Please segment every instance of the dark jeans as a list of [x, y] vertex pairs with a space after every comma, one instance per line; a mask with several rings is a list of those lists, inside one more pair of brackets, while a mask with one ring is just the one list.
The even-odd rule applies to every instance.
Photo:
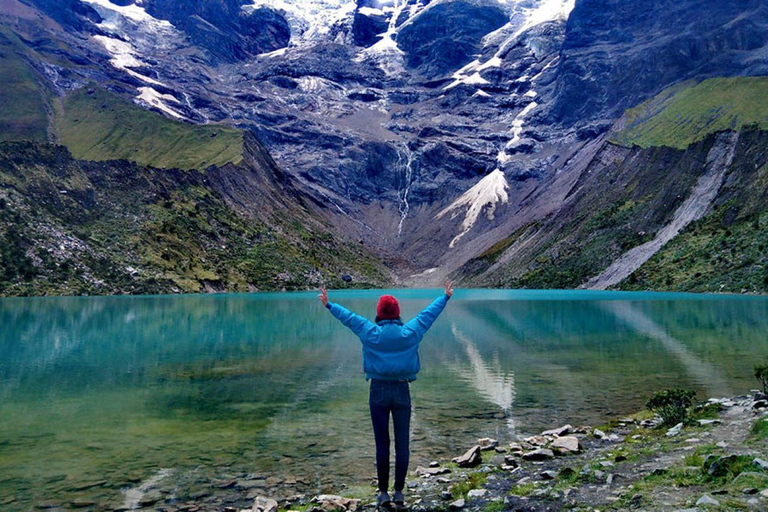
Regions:
[[389, 421], [390, 412], [393, 420], [396, 458], [394, 491], [403, 491], [409, 463], [409, 438], [411, 407], [409, 383], [404, 381], [388, 381], [373, 379], [371, 381], [369, 402], [376, 447], [376, 459], [379, 491], [387, 492], [389, 484], [390, 448]]

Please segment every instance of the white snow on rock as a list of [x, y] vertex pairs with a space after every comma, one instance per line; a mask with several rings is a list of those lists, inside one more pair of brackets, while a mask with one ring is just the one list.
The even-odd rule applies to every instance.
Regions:
[[479, 72], [477, 72], [471, 75], [459, 78], [444, 88], [444, 90], [449, 90], [461, 84], [474, 85], [484, 85], [489, 83], [487, 79], [482, 78]]
[[133, 46], [128, 42], [102, 35], [96, 35], [91, 38], [102, 45], [112, 57], [109, 63], [114, 67], [122, 70], [130, 75], [147, 83], [161, 86], [165, 85], [160, 82], [130, 69], [134, 67], [140, 67], [146, 65], [137, 56], [137, 52]]
[[453, 248], [458, 241], [474, 226], [484, 209], [487, 217], [491, 221], [494, 217], [494, 213], [498, 203], [508, 204], [508, 192], [509, 186], [503, 171], [496, 169], [467, 191], [449, 206], [436, 215], [435, 219], [439, 219], [452, 212], [451, 218], [458, 216], [462, 208], [468, 208], [461, 226], [462, 231], [450, 242], [449, 247]]
[[174, 118], [181, 120], [187, 119], [185, 117], [172, 109], [168, 104], [168, 102], [180, 104], [180, 101], [172, 95], [168, 94], [163, 94], [150, 87], [140, 87], [138, 89], [140, 93], [136, 98], [137, 102], [142, 102], [161, 111]]
[[101, 25], [105, 28], [113, 28], [120, 18], [141, 24], [149, 28], [153, 28], [161, 30], [174, 27], [171, 23], [165, 20], [160, 20], [148, 14], [144, 8], [137, 4], [133, 4], [126, 6], [120, 6], [112, 3], [108, 0], [81, 0], [91, 5], [100, 15], [104, 20]]
[[291, 28], [291, 37], [293, 45], [306, 40], [313, 41], [328, 35], [332, 27], [338, 23], [351, 19], [356, 7], [356, 2], [348, 0], [252, 0], [252, 4], [243, 6], [244, 13], [250, 13], [261, 8], [269, 8], [281, 12], [288, 22]]

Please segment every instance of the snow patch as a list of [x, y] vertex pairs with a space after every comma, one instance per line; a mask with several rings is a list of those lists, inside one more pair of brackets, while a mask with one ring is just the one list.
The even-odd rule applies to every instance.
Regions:
[[474, 226], [483, 210], [486, 210], [486, 216], [489, 220], [493, 220], [496, 206], [499, 202], [504, 204], [508, 203], [508, 192], [509, 186], [503, 171], [497, 168], [472, 187], [449, 206], [436, 215], [435, 219], [439, 219], [452, 211], [451, 219], [457, 217], [461, 208], [468, 207], [461, 226], [462, 230], [450, 243], [448, 247], [453, 248], [458, 241]]
[[140, 87], [138, 89], [140, 93], [135, 99], [157, 109], [176, 119], [183, 120], [186, 118], [168, 106], [167, 102], [180, 104], [180, 101], [171, 94], [163, 94], [150, 87]]
[[112, 57], [109, 63], [114, 67], [124, 71], [128, 74], [147, 83], [155, 85], [164, 86], [164, 84], [149, 77], [143, 75], [131, 69], [133, 67], [140, 67], [146, 64], [136, 57], [137, 52], [133, 46], [128, 42], [102, 35], [96, 35], [91, 38], [102, 45]]
[[120, 6], [112, 3], [108, 0], [81, 0], [84, 2], [90, 4], [97, 10], [104, 20], [103, 24], [110, 25], [113, 23], [116, 15], [118, 16], [149, 27], [154, 27], [160, 29], [174, 28], [172, 24], [165, 20], [160, 20], [148, 14], [144, 8], [137, 4], [133, 4], [125, 6]]
[[530, 112], [539, 105], [535, 102], [531, 102], [519, 113], [513, 121], [511, 131], [513, 137], [511, 141], [507, 143], [507, 147], [509, 147], [513, 144], [517, 143], [521, 138], [525, 121], [525, 119]]
[[489, 81], [483, 78], [478, 71], [473, 74], [468, 76], [462, 77], [456, 80], [444, 88], [443, 90], [449, 90], [457, 86], [462, 84], [471, 85], [482, 85], [489, 84]]

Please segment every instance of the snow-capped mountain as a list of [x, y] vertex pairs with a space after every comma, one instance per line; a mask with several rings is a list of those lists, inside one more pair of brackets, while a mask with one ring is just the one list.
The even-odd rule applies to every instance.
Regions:
[[193, 123], [223, 123], [249, 129], [263, 141], [277, 162], [326, 212], [329, 219], [347, 235], [398, 255], [406, 273], [441, 268], [431, 276], [438, 279], [519, 228], [542, 219], [563, 205], [567, 191], [558, 179], [594, 154], [594, 147], [625, 109], [641, 103], [671, 84], [691, 78], [765, 73], [765, 7], [756, 0], [748, 0], [739, 5], [685, 1], [636, 2], [629, 0], [215, 0], [188, 2], [176, 0], [26, 0], [64, 27], [64, 37], [79, 59], [94, 64], [81, 66], [46, 65], [60, 94], [96, 81], [165, 116]]

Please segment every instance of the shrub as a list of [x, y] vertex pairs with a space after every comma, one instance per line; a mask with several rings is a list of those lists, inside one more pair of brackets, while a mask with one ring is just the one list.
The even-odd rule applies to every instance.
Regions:
[[676, 388], [662, 391], [657, 393], [647, 402], [646, 407], [655, 414], [659, 415], [662, 420], [662, 425], [667, 426], [672, 426], [685, 421], [687, 414], [687, 409], [691, 404], [696, 392], [692, 390], [687, 390]]
[[761, 384], [763, 388], [763, 393], [768, 394], [768, 364], [761, 365], [756, 365], [754, 368], [755, 374], [754, 374]]

